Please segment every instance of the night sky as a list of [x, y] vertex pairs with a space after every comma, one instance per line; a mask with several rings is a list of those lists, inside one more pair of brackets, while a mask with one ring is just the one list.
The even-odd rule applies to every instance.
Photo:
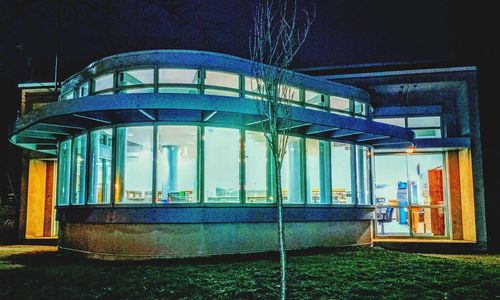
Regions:
[[[8, 124], [15, 120], [20, 94], [17, 88], [18, 82], [37, 81], [54, 81], [54, 55], [59, 48], [60, 67], [59, 78], [65, 79], [99, 58], [122, 52], [151, 49], [190, 49], [220, 52], [248, 58], [248, 37], [252, 22], [252, 1], [234, 0], [195, 0], [191, 1], [173, 0], [168, 1], [152, 0], [88, 1], [50, 0], [0, 0], [0, 79], [2, 90], [2, 131], [0, 147], [3, 153], [13, 152], [8, 142]], [[432, 0], [406, 1], [316, 0], [317, 16], [307, 40], [296, 59], [294, 67], [330, 66], [379, 63], [408, 63], [431, 62], [458, 65], [477, 65], [479, 69], [479, 91], [485, 162], [486, 180], [486, 190], [500, 180], [497, 170], [498, 160], [492, 141], [499, 139], [491, 128], [496, 127], [494, 101], [500, 101], [495, 75], [499, 52], [494, 40], [498, 38], [498, 17], [492, 4], [482, 6], [468, 2]], [[1, 169], [16, 173], [18, 164], [5, 165], [10, 159], [1, 159]], [[299, 7], [312, 10], [312, 1], [299, 1]], [[7, 158], [14, 154], [8, 154], [3, 157]]]

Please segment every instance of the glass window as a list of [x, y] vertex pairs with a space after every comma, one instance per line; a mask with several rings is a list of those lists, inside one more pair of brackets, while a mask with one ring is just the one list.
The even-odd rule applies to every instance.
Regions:
[[76, 205], [81, 205], [85, 204], [86, 171], [87, 151], [87, 135], [83, 134], [73, 139], [72, 164], [72, 189], [71, 204]]
[[192, 203], [198, 201], [197, 189], [198, 185], [197, 178], [197, 140], [197, 126], [158, 126], [157, 175], [157, 193], [155, 198], [157, 203]]
[[405, 118], [374, 118], [373, 121], [374, 121], [390, 125], [392, 125], [401, 127], [405, 127]]
[[111, 203], [111, 191], [112, 185], [111, 176], [112, 150], [113, 134], [112, 129], [105, 129], [91, 132], [90, 135], [90, 174], [89, 178], [90, 182], [89, 191], [88, 204], [107, 204]]
[[62, 96], [62, 100], [69, 100], [74, 98], [74, 94], [72, 89], [70, 92], [68, 92]]
[[107, 89], [113, 88], [113, 74], [109, 74], [101, 76], [100, 76], [93, 80], [93, 91], [95, 92]]
[[[245, 76], [245, 90], [250, 92], [259, 93], [264, 93], [264, 88], [262, 80], [258, 79], [254, 77]], [[258, 90], [261, 89], [260, 91]]]
[[234, 203], [238, 203], [240, 195], [240, 167], [240, 137], [239, 130], [235, 129], [211, 127], [205, 127], [204, 142], [204, 151], [205, 155], [204, 160], [204, 194], [205, 202]]
[[285, 99], [291, 100], [293, 101], [300, 102], [300, 92], [299, 88], [288, 86], [279, 85], [278, 88], [278, 93], [280, 98]]
[[440, 138], [442, 137], [440, 128], [436, 128], [438, 129], [415, 129], [413, 130], [415, 134], [415, 138]]
[[353, 204], [352, 191], [352, 156], [351, 145], [342, 143], [332, 142], [331, 145], [331, 158], [332, 202], [335, 204]]
[[239, 97], [239, 93], [235, 92], [227, 91], [223, 90], [211, 89], [205, 89], [204, 93], [207, 95], [228, 96], [226, 97]]
[[178, 84], [199, 84], [199, 71], [195, 69], [183, 69], [167, 68], [159, 69], [159, 83]]
[[260, 203], [271, 202], [267, 190], [269, 177], [268, 164], [267, 140], [262, 132], [245, 131], [245, 178], [246, 200], [247, 203]]
[[78, 88], [78, 96], [81, 97], [85, 97], [89, 95], [89, 84], [88, 82], [83, 84]]
[[200, 93], [199, 89], [195, 88], [179, 87], [159, 87], [159, 93], [168, 93], [187, 94], [198, 94]]
[[429, 117], [408, 117], [408, 127], [411, 128], [421, 128], [436, 127], [440, 127], [441, 125], [441, 121], [439, 116], [433, 116]]
[[69, 205], [70, 174], [71, 156], [71, 139], [61, 142], [59, 145], [59, 152], [57, 182], [58, 180], [57, 189], [57, 205]]
[[230, 73], [226, 72], [212, 71], [206, 71], [205, 81], [205, 85], [217, 86], [236, 89], [239, 89], [239, 78], [238, 74]]
[[153, 152], [153, 126], [142, 126], [140, 127], [129, 127], [117, 128], [116, 149], [115, 202], [121, 204], [148, 204], [152, 202]]
[[350, 104], [350, 100], [348, 99], [335, 96], [330, 96], [330, 108], [336, 110], [342, 111], [349, 112], [351, 111]]
[[153, 93], [154, 91], [154, 89], [152, 88], [127, 88], [129, 89], [124, 89], [119, 91], [119, 93], [124, 94], [129, 94], [146, 93]]
[[304, 203], [302, 181], [302, 162], [301, 158], [302, 154], [302, 139], [297, 137], [288, 137], [287, 150], [282, 163], [281, 176], [282, 191], [284, 203]]
[[141, 70], [132, 70], [120, 72], [118, 76], [118, 85], [121, 86], [139, 85], [144, 84], [153, 84], [154, 80], [154, 70], [152, 69], [145, 69]]
[[357, 169], [357, 194], [358, 204], [366, 205], [370, 205], [371, 194], [370, 179], [370, 157], [371, 153], [368, 147], [362, 146], [356, 146], [357, 157], [356, 161]]
[[327, 174], [329, 173], [328, 162], [329, 151], [328, 146], [328, 142], [312, 139], [306, 139], [306, 172], [307, 202], [311, 203], [328, 204], [328, 199], [327, 195], [329, 188], [328, 178]]
[[412, 205], [444, 205], [443, 180], [443, 154], [416, 154], [407, 156], [408, 162], [408, 174], [411, 187], [410, 191], [412, 192], [410, 197]]
[[321, 106], [323, 107], [327, 105], [326, 101], [325, 101], [323, 96], [319, 93], [313, 91], [305, 90], [305, 102], [312, 105]]
[[359, 102], [355, 101], [355, 114], [359, 114], [365, 116], [367, 115], [367, 105], [364, 103]]

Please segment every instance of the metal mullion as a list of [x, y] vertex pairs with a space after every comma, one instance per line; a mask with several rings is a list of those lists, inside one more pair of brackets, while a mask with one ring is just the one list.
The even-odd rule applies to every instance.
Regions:
[[[411, 195], [410, 189], [411, 185], [409, 173], [409, 164], [408, 160], [409, 158], [409, 154], [405, 155], [406, 174], [407, 180], [406, 179], [407, 186], [406, 190], [407, 196], [407, 205], [408, 215], [407, 220], [409, 232], [409, 237], [414, 237], [412, 225], [413, 221], [412, 219], [413, 217], [413, 213], [412, 208], [413, 210]], [[398, 205], [399, 207], [399, 202]]]
[[204, 206], [205, 201], [204, 200], [204, 162], [205, 158], [204, 147], [204, 142], [205, 128], [203, 125], [199, 125], [201, 126], [198, 126], [198, 132], [197, 136], [198, 140], [198, 145], [197, 149], [198, 153], [197, 173], [198, 179], [198, 199], [201, 206]]
[[240, 134], [240, 156], [239, 173], [240, 181], [239, 179], [240, 187], [240, 203], [242, 204], [246, 202], [246, 185], [245, 170], [246, 166], [245, 161], [245, 151], [246, 139], [245, 132], [244, 128], [239, 130]]
[[157, 66], [155, 66], [153, 70], [154, 73], [153, 74], [153, 93], [158, 93], [159, 91], [159, 67]]
[[332, 172], [331, 157], [332, 159], [331, 142], [329, 141], [323, 141], [324, 145], [326, 145], [325, 151], [327, 152], [325, 154], [326, 158], [325, 174], [321, 174], [325, 177], [326, 183], [324, 188], [328, 188], [325, 194], [326, 195], [327, 205], [331, 205], [333, 204], [332, 195], [332, 184], [333, 186], [332, 179]]
[[351, 160], [351, 191], [352, 189], [351, 195], [351, 199], [353, 200], [355, 207], [357, 207], [359, 203], [357, 191], [357, 164], [356, 145], [352, 144], [350, 144]]
[[239, 78], [240, 97], [241, 98], [245, 98], [246, 92], [245, 83], [245, 79], [244, 81], [245, 76], [241, 74], [238, 74]]
[[111, 181], [112, 183], [110, 197], [110, 202], [109, 204], [113, 207], [115, 206], [115, 202], [116, 198], [115, 194], [116, 192], [116, 162], [117, 156], [116, 158], [117, 150], [117, 127], [113, 125], [112, 132], [112, 147], [111, 160], [112, 158], [111, 165]]
[[305, 154], [306, 148], [306, 142], [305, 138], [301, 137], [300, 140], [301, 147], [300, 152], [300, 182], [302, 193], [303, 200], [301, 204], [306, 207], [307, 201], [307, 195], [306, 176], [307, 176], [306, 172], [306, 157], [305, 159], [306, 153]]
[[158, 141], [159, 137], [158, 132], [158, 127], [156, 123], [154, 123], [153, 126], [153, 163], [152, 169], [153, 171], [152, 177], [153, 175], [152, 182], [152, 194], [151, 205], [156, 207], [157, 203], [156, 199], [157, 195], [157, 163]]
[[200, 88], [200, 94], [204, 94], [205, 92], [205, 68], [201, 67], [198, 71], [198, 75]]

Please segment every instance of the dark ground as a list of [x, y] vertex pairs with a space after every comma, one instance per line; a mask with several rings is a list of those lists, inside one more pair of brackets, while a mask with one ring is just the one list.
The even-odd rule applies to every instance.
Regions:
[[[127, 263], [91, 261], [58, 254], [55, 247], [41, 246], [1, 246], [0, 251], [0, 299], [179, 299], [278, 299], [279, 262], [270, 255], [222, 257], [194, 260], [156, 261]], [[288, 287], [289, 299], [490, 299], [500, 299], [500, 255], [428, 255], [404, 253], [375, 248], [333, 249], [326, 253], [313, 253], [290, 256], [288, 262], [289, 282]]]

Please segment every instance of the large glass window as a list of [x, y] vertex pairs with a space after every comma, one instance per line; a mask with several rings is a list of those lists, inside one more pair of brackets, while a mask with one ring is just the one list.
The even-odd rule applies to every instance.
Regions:
[[67, 140], [59, 143], [59, 152], [57, 182], [58, 182], [57, 189], [57, 205], [69, 205], [70, 178], [71, 152], [71, 140]]
[[148, 204], [152, 202], [153, 152], [153, 126], [142, 126], [140, 127], [135, 127], [117, 128], [116, 149], [115, 202], [121, 204]]
[[356, 150], [357, 156], [356, 161], [357, 169], [357, 194], [358, 204], [367, 205], [371, 204], [370, 201], [371, 197], [370, 176], [370, 157], [371, 153], [368, 147], [362, 146], [356, 146]]
[[111, 203], [111, 194], [112, 182], [111, 178], [112, 172], [111, 173], [112, 151], [112, 129], [104, 129], [91, 132], [90, 137], [90, 174], [89, 179], [90, 181], [88, 203], [91, 204], [107, 204]]
[[278, 85], [278, 97], [283, 99], [292, 100], [290, 101], [300, 102], [300, 89], [295, 87], [282, 85]]
[[259, 94], [265, 94], [264, 88], [262, 80], [258, 79], [254, 77], [245, 76], [245, 89], [247, 92], [251, 92]]
[[99, 91], [108, 89], [113, 88], [113, 74], [107, 74], [98, 77], [94, 79], [93, 84], [93, 92], [97, 92]]
[[367, 107], [368, 106], [364, 103], [360, 103], [362, 102], [355, 101], [355, 105], [354, 110], [355, 110], [355, 114], [357, 114], [365, 116], [368, 114]]
[[158, 141], [157, 164], [157, 193], [155, 198], [157, 203], [192, 203], [198, 201], [197, 190], [198, 185], [197, 178], [197, 126], [158, 126]]
[[329, 204], [327, 193], [329, 193], [330, 185], [328, 175], [329, 171], [328, 160], [329, 153], [328, 142], [312, 139], [306, 139], [306, 182], [307, 202], [310, 203]]
[[264, 135], [264, 133], [260, 132], [246, 131], [245, 136], [245, 178], [246, 200], [247, 203], [257, 203], [270, 202], [267, 190], [269, 177], [268, 166], [268, 152], [267, 141]]
[[71, 166], [72, 174], [72, 186], [71, 205], [81, 205], [85, 204], [86, 171], [87, 153], [87, 136], [88, 135], [84, 134], [74, 138], [73, 142], [72, 161], [72, 168]]
[[85, 97], [89, 95], [89, 83], [87, 82], [79, 86], [78, 91], [78, 97]]
[[332, 203], [337, 204], [353, 204], [352, 191], [352, 166], [353, 168], [351, 145], [342, 143], [332, 142], [331, 145], [331, 159]]
[[154, 69], [143, 69], [141, 70], [132, 70], [120, 72], [118, 76], [118, 85], [121, 86], [142, 85], [143, 84], [153, 84], [154, 80]]
[[281, 176], [282, 191], [284, 203], [304, 203], [303, 195], [304, 197], [302, 182], [302, 160], [301, 155], [303, 147], [302, 146], [302, 139], [297, 137], [288, 136], [287, 150], [282, 163]]
[[230, 73], [226, 72], [212, 71], [206, 71], [205, 81], [205, 85], [224, 87], [228, 88], [239, 89], [239, 78], [238, 74]]
[[204, 138], [204, 194], [205, 202], [234, 203], [239, 202], [240, 192], [240, 184], [239, 180], [240, 174], [240, 137], [239, 130], [235, 129], [211, 127], [205, 127]]

